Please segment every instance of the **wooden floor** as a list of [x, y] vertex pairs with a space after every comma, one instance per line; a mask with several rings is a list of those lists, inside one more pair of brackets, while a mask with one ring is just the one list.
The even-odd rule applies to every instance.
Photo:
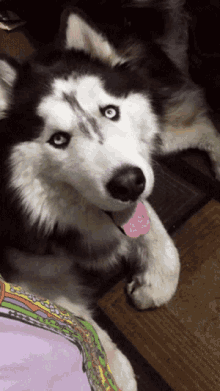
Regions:
[[108, 316], [138, 350], [141, 355], [158, 371], [167, 383], [176, 391], [220, 391], [220, 204], [216, 201], [210, 201], [179, 230], [173, 237], [181, 255], [182, 268], [179, 287], [177, 292], [170, 304], [154, 311], [137, 311], [127, 304], [124, 292], [124, 283], [120, 282], [98, 302], [100, 306]]

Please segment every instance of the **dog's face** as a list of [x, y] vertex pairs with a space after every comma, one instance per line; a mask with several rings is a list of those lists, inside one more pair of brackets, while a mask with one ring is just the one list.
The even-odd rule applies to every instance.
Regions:
[[50, 210], [53, 214], [58, 201], [61, 209], [87, 202], [107, 211], [116, 211], [123, 210], [139, 199], [146, 198], [152, 190], [154, 179], [151, 164], [151, 156], [154, 138], [158, 132], [158, 124], [147, 94], [143, 89], [142, 80], [126, 63], [126, 58], [120, 57], [108, 41], [77, 13], [67, 13], [62, 21], [63, 49], [58, 51], [47, 51], [39, 55], [29, 64], [24, 64], [19, 71], [5, 59], [0, 60], [1, 78], [0, 110], [4, 127], [4, 138], [11, 146], [9, 160], [11, 171], [10, 186], [17, 191], [24, 206], [33, 216], [33, 220], [46, 220]]

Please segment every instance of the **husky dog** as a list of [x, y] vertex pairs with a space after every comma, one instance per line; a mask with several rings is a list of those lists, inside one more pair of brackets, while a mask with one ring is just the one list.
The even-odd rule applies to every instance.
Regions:
[[[1, 216], [2, 274], [6, 276], [10, 266], [14, 280], [25, 288], [47, 298], [94, 323], [89, 307], [88, 297], [91, 293], [83, 288], [79, 269], [89, 273], [110, 273], [124, 256], [134, 269], [132, 280], [127, 283], [127, 292], [136, 307], [141, 310], [162, 305], [171, 299], [177, 289], [180, 267], [179, 256], [172, 240], [155, 212], [146, 200], [152, 191], [154, 180], [152, 165], [152, 155], [170, 152], [190, 147], [197, 147], [209, 151], [216, 173], [220, 177], [220, 140], [207, 114], [207, 110], [201, 93], [188, 78], [184, 60], [175, 64], [174, 50], [175, 46], [181, 51], [181, 43], [169, 44], [170, 37], [159, 43], [162, 50], [135, 37], [127, 37], [117, 44], [111, 40], [79, 10], [67, 9], [62, 16], [60, 32], [56, 44], [42, 50], [31, 59], [22, 65], [7, 57], [0, 57], [1, 170]], [[128, 361], [99, 326], [95, 325], [106, 352], [116, 382], [123, 391], [136, 390], [136, 382], [131, 366]], [[143, 203], [149, 215], [151, 227], [149, 232], [134, 239], [125, 235], [120, 228], [129, 220], [139, 202]], [[169, 67], [169, 76], [161, 68], [161, 63]]]

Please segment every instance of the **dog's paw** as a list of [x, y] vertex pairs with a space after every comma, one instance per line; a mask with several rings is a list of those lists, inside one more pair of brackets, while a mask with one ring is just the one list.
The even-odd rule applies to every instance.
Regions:
[[173, 255], [170, 260], [167, 258], [162, 262], [158, 264], [156, 263], [144, 272], [140, 274], [134, 275], [132, 280], [127, 286], [127, 291], [128, 295], [133, 303], [138, 309], [142, 310], [157, 307], [167, 303], [174, 295], [176, 291], [178, 284], [179, 279], [180, 267], [179, 256], [176, 249], [173, 246], [171, 254]]
[[134, 277], [132, 282], [127, 285], [127, 292], [134, 305], [139, 309], [142, 310], [157, 307], [167, 303], [173, 296], [175, 294], [178, 283], [178, 276], [174, 276], [171, 278], [164, 277], [159, 275], [146, 275], [144, 277], [140, 275]]
[[106, 352], [110, 369], [117, 385], [120, 389], [122, 391], [137, 391], [137, 383], [136, 381], [134, 372], [132, 367], [129, 361], [118, 348], [113, 350], [109, 351]]

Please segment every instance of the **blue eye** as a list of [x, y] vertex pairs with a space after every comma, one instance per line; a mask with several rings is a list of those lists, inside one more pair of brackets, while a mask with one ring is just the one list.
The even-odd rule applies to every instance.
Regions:
[[49, 140], [48, 141], [49, 145], [50, 144], [56, 148], [65, 149], [68, 145], [70, 141], [71, 137], [71, 135], [69, 133], [60, 131], [58, 132], [53, 134]]
[[111, 120], [116, 121], [118, 120], [120, 116], [119, 109], [117, 106], [111, 105], [110, 105], [100, 108], [100, 111], [102, 115]]
[[116, 110], [113, 108], [109, 108], [105, 110], [105, 116], [110, 119], [114, 118], [117, 114]]

